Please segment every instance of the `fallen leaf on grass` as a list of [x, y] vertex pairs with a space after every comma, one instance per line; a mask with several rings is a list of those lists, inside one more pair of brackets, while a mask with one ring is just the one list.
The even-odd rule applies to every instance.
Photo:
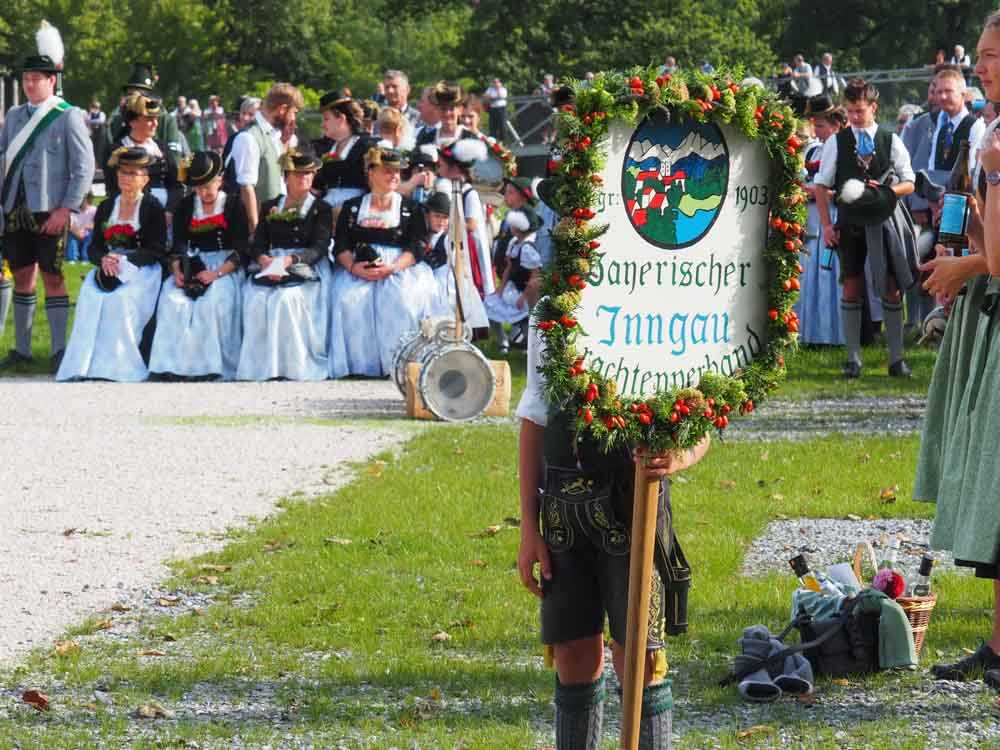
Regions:
[[335, 537], [327, 537], [323, 540], [325, 544], [330, 545], [346, 546], [352, 544], [352, 540], [351, 539]]
[[55, 653], [59, 656], [65, 656], [74, 653], [79, 652], [80, 648], [76, 642], [71, 640], [64, 640], [62, 641], [57, 641], [55, 645]]
[[880, 501], [884, 504], [888, 504], [896, 502], [897, 497], [896, 496], [899, 490], [898, 484], [893, 486], [882, 488], [879, 495]]
[[157, 604], [162, 607], [172, 607], [176, 606], [180, 601], [180, 596], [165, 596], [157, 599]]
[[435, 687], [431, 691], [428, 698], [433, 701], [440, 702], [442, 699], [442, 692], [439, 688]]
[[858, 522], [862, 521], [862, 517], [858, 515], [854, 514], [847, 514], [846, 519], [851, 521]]
[[48, 711], [50, 707], [49, 697], [44, 693], [36, 689], [32, 689], [25, 691], [22, 695], [22, 701], [39, 711]]
[[832, 684], [843, 687], [849, 687], [850, 683], [847, 679], [841, 678], [831, 679]]
[[760, 455], [760, 461], [768, 461], [769, 459], [769, 451], [765, 450]]
[[219, 582], [219, 578], [215, 576], [208, 575], [210, 576], [201, 575], [194, 578], [193, 581], [195, 584], [210, 585], [217, 585]]
[[505, 527], [499, 524], [494, 525], [491, 525], [479, 532], [472, 533], [468, 536], [472, 538], [487, 538], [495, 536]]
[[104, 619], [97, 621], [94, 625], [94, 630], [110, 630], [113, 626], [113, 621], [110, 619]]
[[141, 705], [136, 710], [135, 714], [137, 718], [147, 719], [166, 718], [173, 718], [174, 713], [156, 702]]
[[487, 562], [481, 559], [475, 559], [471, 561], [470, 560], [470, 564], [476, 567], [483, 568], [487, 566]]
[[773, 734], [775, 730], [772, 726], [766, 725], [755, 725], [746, 729], [738, 731], [737, 734], [737, 739], [747, 739], [762, 734]]
[[366, 473], [371, 476], [377, 478], [381, 476], [386, 465], [386, 462], [382, 461], [373, 461], [366, 467]]
[[110, 611], [115, 612], [122, 613], [130, 611], [131, 607], [121, 602], [113, 604], [110, 608]]
[[431, 636], [431, 641], [437, 643], [441, 643], [446, 642], [451, 640], [451, 635], [444, 631], [439, 631]]
[[168, 655], [164, 651], [157, 649], [145, 649], [137, 651], [137, 656], [154, 657], [162, 657]]
[[737, 485], [735, 480], [728, 479], [724, 479], [719, 482], [720, 489], [727, 490], [731, 490], [735, 489]]
[[206, 572], [223, 573], [228, 572], [232, 569], [232, 565], [214, 564], [203, 564], [199, 566], [199, 570]]
[[273, 539], [265, 543], [262, 549], [266, 553], [272, 553], [294, 546], [295, 542], [289, 540]]

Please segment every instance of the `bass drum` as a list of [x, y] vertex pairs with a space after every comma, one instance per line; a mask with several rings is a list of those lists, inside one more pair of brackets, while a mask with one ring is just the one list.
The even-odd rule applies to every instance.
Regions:
[[417, 355], [424, 346], [430, 343], [423, 335], [421, 331], [411, 331], [402, 337], [393, 359], [392, 378], [401, 395], [405, 396], [406, 390], [406, 372], [407, 364], [411, 361], [418, 361]]
[[493, 401], [495, 386], [493, 369], [484, 354], [472, 344], [464, 342], [437, 347], [432, 351], [425, 351], [419, 382], [420, 392], [425, 405], [434, 415], [445, 421], [466, 421], [481, 415]]

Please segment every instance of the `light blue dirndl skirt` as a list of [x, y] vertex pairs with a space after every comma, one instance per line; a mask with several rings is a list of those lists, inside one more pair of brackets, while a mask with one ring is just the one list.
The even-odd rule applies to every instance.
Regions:
[[[839, 258], [835, 250], [824, 245], [817, 207], [815, 203], [809, 203], [806, 229], [805, 246], [808, 252], [799, 256], [804, 269], [800, 279], [800, 294], [794, 308], [800, 320], [799, 339], [804, 344], [842, 345], [844, 341], [841, 324], [840, 302], [842, 295]], [[830, 206], [831, 220], [836, 221], [836, 207]]]
[[[402, 337], [417, 328], [431, 310], [438, 288], [432, 271], [428, 265], [418, 262], [403, 271], [378, 282], [366, 281], [341, 268], [335, 273], [331, 298], [331, 317], [328, 355], [330, 378], [340, 378], [348, 375], [385, 376], [392, 372], [393, 357]], [[383, 263], [394, 263], [401, 253], [398, 247], [377, 244]]]
[[[265, 286], [253, 283], [253, 270], [244, 283], [242, 306], [243, 318], [243, 336], [236, 376], [237, 380], [263, 381], [279, 378], [301, 381], [325, 380], [327, 376], [327, 324], [329, 316], [328, 298], [331, 273], [327, 263], [321, 259], [312, 267], [318, 278], [293, 286]], [[273, 249], [267, 254], [273, 257], [283, 257], [302, 249]]]
[[[139, 382], [147, 379], [149, 372], [140, 352], [140, 346], [143, 330], [155, 313], [162, 277], [162, 267], [158, 263], [138, 267], [135, 276], [109, 293], [98, 287], [95, 279], [98, 269], [92, 269], [87, 275], [78, 295], [72, 333], [56, 377], [57, 381], [96, 379], [126, 382]], [[113, 250], [128, 257], [129, 251]]]
[[[151, 373], [167, 373], [184, 377], [202, 377], [215, 375], [229, 381], [235, 377], [240, 355], [242, 335], [242, 282], [245, 276], [237, 270], [210, 284], [203, 295], [193, 300], [169, 276], [163, 282], [157, 309], [157, 322], [149, 367]], [[231, 253], [227, 250], [202, 251], [199, 256], [208, 270], [214, 271], [224, 264]]]

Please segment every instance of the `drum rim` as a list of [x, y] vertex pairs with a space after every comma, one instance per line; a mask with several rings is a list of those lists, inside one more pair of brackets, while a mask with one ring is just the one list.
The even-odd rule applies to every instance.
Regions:
[[[479, 348], [469, 343], [462, 342], [440, 346], [422, 367], [418, 384], [421, 397], [426, 408], [442, 421], [455, 422], [469, 421], [478, 417], [485, 411], [494, 400], [496, 392], [496, 380], [491, 363]], [[437, 358], [456, 351], [462, 351], [472, 354], [485, 368], [489, 385], [484, 405], [475, 413], [469, 416], [461, 417], [446, 416], [440, 412], [439, 405], [426, 397], [425, 392], [431, 364]]]

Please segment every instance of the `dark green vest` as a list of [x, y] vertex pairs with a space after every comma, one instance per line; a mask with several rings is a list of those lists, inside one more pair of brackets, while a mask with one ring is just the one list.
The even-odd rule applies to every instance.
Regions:
[[879, 179], [892, 164], [891, 157], [892, 133], [879, 127], [874, 137], [875, 151], [866, 171], [859, 161], [856, 152], [856, 141], [853, 128], [845, 128], [836, 135], [838, 150], [834, 190], [839, 192], [845, 182], [852, 178], [864, 181], [871, 179]]

